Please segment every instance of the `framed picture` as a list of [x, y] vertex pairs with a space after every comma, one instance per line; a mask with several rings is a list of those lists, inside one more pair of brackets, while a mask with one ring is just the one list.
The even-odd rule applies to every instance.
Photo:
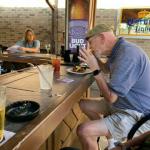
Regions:
[[140, 38], [138, 37], [145, 38], [150, 38], [150, 8], [124, 8], [120, 10], [118, 14], [117, 29], [117, 35], [120, 36], [133, 37], [135, 37]]

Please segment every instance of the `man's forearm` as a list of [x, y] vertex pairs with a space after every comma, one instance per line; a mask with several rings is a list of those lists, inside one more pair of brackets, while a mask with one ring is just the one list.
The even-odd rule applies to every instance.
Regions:
[[99, 88], [102, 93], [104, 97], [109, 103], [113, 103], [117, 100], [118, 96], [117, 97], [116, 93], [113, 92], [108, 86], [106, 81], [102, 75], [101, 73], [99, 74], [96, 76], [95, 75], [95, 79]]
[[97, 59], [98, 63], [100, 67], [104, 73], [109, 73], [109, 70], [107, 62], [103, 62], [99, 59]]

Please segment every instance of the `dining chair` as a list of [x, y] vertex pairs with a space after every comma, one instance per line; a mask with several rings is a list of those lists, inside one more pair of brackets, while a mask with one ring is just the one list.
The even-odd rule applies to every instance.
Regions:
[[127, 139], [128, 140], [132, 139], [137, 130], [146, 122], [149, 120], [150, 120], [150, 114], [148, 114], [146, 115], [139, 120], [139, 121], [135, 123], [131, 129], [128, 134]]
[[[129, 132], [127, 137], [127, 141], [132, 139], [134, 136], [137, 130], [145, 123], [150, 120], [150, 113], [148, 114], [143, 117], [133, 125], [133, 126]], [[131, 148], [127, 148], [127, 150], [131, 150]]]

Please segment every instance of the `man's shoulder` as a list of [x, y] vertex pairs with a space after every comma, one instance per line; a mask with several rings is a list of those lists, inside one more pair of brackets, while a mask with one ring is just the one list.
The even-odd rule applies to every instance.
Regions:
[[132, 42], [126, 40], [125, 39], [123, 43], [122, 41], [121, 48], [126, 51], [130, 50], [128, 51], [134, 51], [132, 52], [136, 51], [140, 51], [140, 52], [144, 50], [136, 44]]
[[120, 48], [121, 50], [120, 51], [120, 55], [124, 58], [128, 57], [127, 58], [129, 59], [130, 57], [132, 61], [134, 57], [135, 58], [140, 58], [144, 56], [145, 55], [146, 55], [143, 49], [141, 48], [137, 45], [133, 43], [127, 41], [125, 42], [124, 42]]

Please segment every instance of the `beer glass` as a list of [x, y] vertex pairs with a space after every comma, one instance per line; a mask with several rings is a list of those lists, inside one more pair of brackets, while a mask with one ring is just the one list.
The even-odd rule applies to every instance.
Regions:
[[0, 143], [3, 139], [4, 135], [4, 129], [5, 115], [5, 110], [6, 96], [6, 87], [4, 86], [0, 86]]
[[45, 47], [45, 48], [47, 52], [47, 54], [50, 54], [51, 50], [51, 45], [50, 44], [46, 44]]

